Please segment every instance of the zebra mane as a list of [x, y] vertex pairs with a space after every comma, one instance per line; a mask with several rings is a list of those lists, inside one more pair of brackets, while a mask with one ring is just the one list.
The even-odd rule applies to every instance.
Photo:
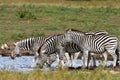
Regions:
[[87, 32], [84, 34], [89, 35], [95, 35], [93, 36], [100, 35], [108, 35], [108, 32], [104, 31], [98, 31], [94, 32]]
[[85, 33], [87, 33], [79, 30], [78, 30], [71, 28], [69, 29], [67, 29], [66, 32], [72, 31], [75, 32], [80, 33], [86, 35]]
[[71, 31], [82, 34], [83, 35], [90, 35], [94, 36], [103, 35], [108, 35], [108, 32], [104, 31], [100, 31], [92, 32], [85, 32], [74, 29], [70, 28], [71, 29], [67, 29], [66, 32], [68, 33], [69, 32], [73, 32]]
[[48, 37], [48, 39], [47, 37], [45, 41], [47, 41], [52, 38], [56, 36], [60, 36], [64, 34], [56, 34], [51, 36]]

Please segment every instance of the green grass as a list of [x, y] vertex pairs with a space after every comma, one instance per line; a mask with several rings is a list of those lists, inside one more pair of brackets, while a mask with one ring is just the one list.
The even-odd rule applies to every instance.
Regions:
[[19, 5], [15, 4], [9, 5], [5, 4], [1, 4], [0, 7], [0, 44], [4, 43], [5, 42], [13, 40], [17, 40], [32, 36], [50, 35], [56, 33], [64, 33], [66, 29], [71, 28], [80, 29], [78, 30], [87, 31], [94, 31], [99, 30], [108, 31], [109, 33], [117, 36], [120, 37], [120, 22], [119, 24], [120, 18], [120, 8], [110, 7], [105, 7], [107, 8], [101, 7], [94, 7], [90, 8], [84, 7], [76, 7], [78, 8], [72, 7], [61, 6], [51, 5], [33, 4], [23, 4]]
[[23, 72], [7, 71], [1, 70], [0, 73], [0, 80], [119, 80], [120, 78], [120, 73], [114, 74], [110, 73], [109, 70], [104, 71], [102, 68], [98, 68], [93, 71], [85, 70], [84, 69], [80, 70], [75, 70], [69, 71], [66, 69], [62, 69], [64, 70], [59, 69], [56, 71], [44, 71], [36, 70], [28, 72]]
[[[113, 35], [115, 35], [120, 38], [120, 1], [118, 0], [101, 0], [103, 1], [93, 0], [88, 1], [84, 0], [81, 1], [77, 0], [18, 0], [0, 0], [0, 44], [10, 41], [23, 39], [27, 37], [36, 36], [44, 36], [53, 34], [58, 33], [64, 33], [66, 29], [71, 28], [73, 28], [84, 31], [95, 31], [100, 30], [106, 31]], [[1, 70], [0, 73], [0, 80], [120, 80], [120, 73], [116, 74], [111, 74], [108, 69], [108, 71], [104, 72], [103, 69], [99, 68], [98, 69], [91, 71], [87, 70], [81, 70], [69, 71], [65, 69], [66, 70], [48, 71], [49, 72], [41, 71], [37, 70], [29, 72], [21, 72], [9, 71]]]

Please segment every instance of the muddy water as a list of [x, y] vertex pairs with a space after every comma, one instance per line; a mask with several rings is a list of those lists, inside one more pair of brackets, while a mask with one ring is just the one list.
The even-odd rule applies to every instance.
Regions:
[[[32, 56], [26, 56], [18, 57], [13, 60], [9, 57], [4, 57], [0, 56], [0, 69], [10, 70], [21, 71], [30, 71], [35, 69], [36, 68], [31, 68], [32, 61], [34, 57]], [[81, 60], [77, 60], [77, 64], [75, 65], [76, 67], [81, 66], [82, 66], [82, 64]], [[108, 60], [107, 65], [111, 65], [112, 63], [112, 61], [109, 61]], [[52, 65], [52, 67], [55, 67], [57, 64], [55, 61]], [[98, 61], [96, 61], [97, 65], [99, 65]], [[35, 67], [35, 64], [34, 65]]]

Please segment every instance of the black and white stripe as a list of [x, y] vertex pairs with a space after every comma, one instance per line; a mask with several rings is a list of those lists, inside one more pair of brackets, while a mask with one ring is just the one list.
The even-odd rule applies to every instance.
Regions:
[[[49, 39], [48, 38], [42, 47], [40, 48], [39, 52], [41, 56], [41, 59], [39, 60], [43, 60], [39, 62], [41, 62], [41, 66], [43, 66], [44, 63], [48, 64], [50, 67], [50, 64], [54, 61], [56, 60], [54, 59], [55, 60], [51, 60], [49, 59], [49, 55], [56, 53], [56, 56], [58, 54], [59, 56], [59, 47], [58, 49], [59, 46], [58, 45], [63, 42], [62, 41], [65, 37], [65, 36], [64, 34], [59, 34], [51, 36]], [[72, 54], [72, 53], [77, 52], [81, 51], [80, 50], [80, 49], [76, 44], [72, 43], [67, 43], [69, 44], [65, 45], [64, 44], [65, 48], [64, 47], [65, 51], [63, 55], [64, 56], [65, 56], [69, 54], [73, 55]], [[80, 53], [76, 53], [77, 55]], [[67, 59], [68, 61], [70, 60], [68, 59]], [[57, 56], [56, 58], [58, 58]]]
[[13, 59], [17, 56], [15, 55], [21, 55], [20, 51], [23, 50], [31, 50], [33, 53], [35, 57], [33, 60], [33, 64], [35, 62], [39, 54], [38, 55], [38, 50], [43, 44], [46, 40], [48, 38], [44, 37], [30, 37], [32, 38], [27, 38], [14, 43], [15, 45], [15, 47], [11, 54], [11, 58]]
[[[68, 42], [66, 45], [65, 43], [65, 45], [61, 43], [64, 43], [65, 35], [63, 34], [56, 34], [58, 35], [54, 35], [50, 37], [49, 36], [49, 40], [48, 38], [47, 40], [41, 48], [40, 47], [39, 53], [41, 54], [45, 54], [50, 55], [54, 53], [55, 53], [59, 54], [58, 45], [58, 44], [62, 44], [60, 45], [64, 46], [65, 53], [64, 51], [65, 54], [61, 55], [64, 56], [65, 55], [67, 59], [68, 65], [69, 67], [70, 65], [70, 58], [72, 62], [71, 66], [74, 67], [75, 66], [75, 62], [78, 57], [78, 55], [79, 55], [81, 50], [80, 49], [80, 48], [77, 44], [69, 42], [71, 43]], [[107, 32], [103, 32], [101, 30], [99, 34], [107, 34]], [[55, 60], [54, 58], [54, 60], [50, 61], [52, 60], [48, 60], [49, 64], [51, 64], [51, 62]], [[46, 58], [45, 60], [45, 56], [44, 55], [44, 60], [40, 62], [45, 62]], [[98, 35], [98, 32], [95, 32], [94, 35]], [[88, 34], [92, 34], [90, 33], [85, 33]]]
[[[53, 63], [52, 62], [56, 60], [57, 59], [54, 59], [50, 60], [49, 56], [52, 54], [56, 54], [56, 56], [59, 56], [57, 54], [59, 53], [58, 49], [58, 45], [60, 41], [63, 41], [61, 40], [65, 38], [65, 35], [63, 34], [59, 34], [51, 36], [50, 36], [42, 46], [39, 50], [40, 51], [38, 51], [40, 55], [40, 59], [38, 59], [42, 61], [38, 61], [41, 63], [38, 63], [42, 66], [44, 66], [45, 62], [46, 63], [48, 67], [49, 66]], [[55, 57], [57, 58], [59, 57]]]
[[[88, 59], [88, 54], [91, 53], [101, 53], [101, 54], [105, 52], [106, 51], [113, 57], [114, 61], [113, 66], [116, 66], [117, 56], [115, 53], [116, 49], [118, 48], [119, 44], [118, 38], [114, 36], [106, 34], [105, 36], [105, 34], [101, 35], [103, 34], [99, 35], [94, 35], [90, 34], [92, 35], [85, 34], [85, 32], [77, 31], [79, 30], [69, 29], [66, 33], [66, 39], [64, 39], [68, 42], [73, 42], [79, 45], [80, 48], [83, 53], [83, 60], [85, 60], [85, 62], [83, 66], [87, 67], [88, 63], [87, 61]], [[60, 56], [61, 55], [64, 53], [60, 52]]]

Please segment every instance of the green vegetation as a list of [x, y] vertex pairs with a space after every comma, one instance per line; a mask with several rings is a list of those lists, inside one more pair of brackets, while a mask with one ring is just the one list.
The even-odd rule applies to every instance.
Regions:
[[[61, 2], [58, 0], [59, 1], [49, 2], [52, 4], [49, 4], [41, 0], [41, 3], [37, 4], [36, 3], [22, 4], [23, 3], [17, 4], [9, 4], [6, 2], [0, 5], [0, 44], [13, 40], [18, 40], [23, 39], [27, 37], [36, 36], [41, 36], [50, 35], [56, 33], [64, 33], [66, 29], [71, 28], [73, 28], [84, 31], [94, 31], [98, 30], [107, 31], [111, 34], [115, 35], [119, 37], [120, 33], [120, 22], [119, 24], [120, 18], [120, 8], [117, 4], [117, 1], [108, 2], [111, 4], [111, 5], [116, 3], [116, 6], [109, 6], [109, 4], [105, 6], [104, 4], [105, 4], [109, 1], [104, 1], [103, 7], [99, 7], [102, 6], [103, 1], [95, 1], [97, 5], [99, 6], [94, 5], [94, 2], [94, 1], [87, 1], [85, 2], [89, 4], [88, 5], [83, 1], [77, 2], [79, 1], [66, 1], [62, 0], [63, 2], [67, 2], [69, 3], [59, 4]], [[92, 3], [93, 5], [91, 8]], [[73, 4], [70, 3], [73, 2]], [[79, 3], [80, 5], [77, 4]]]
[[[66, 29], [71, 28], [73, 28], [84, 31], [93, 31], [100, 30], [109, 32], [109, 33], [117, 36], [120, 37], [120, 1], [118, 0], [0, 0], [0, 44], [13, 40], [18, 40], [23, 39], [27, 37], [38, 36], [44, 36], [53, 34], [58, 33], [64, 33]], [[29, 72], [18, 72], [1, 70], [0, 73], [0, 80], [120, 80], [120, 73], [116, 74], [112, 74], [108, 71], [110, 70], [104, 71], [102, 70], [104, 69], [98, 68], [97, 69], [93, 71], [85, 70], [77, 70], [69, 71], [65, 69], [66, 70], [48, 71], [48, 72], [37, 70]]]
[[69, 71], [66, 69], [61, 70], [59, 69], [56, 71], [42, 71], [38, 70], [27, 72], [19, 72], [7, 71], [1, 70], [3, 71], [0, 71], [1, 76], [0, 74], [0, 80], [119, 80], [120, 78], [120, 73], [113, 74], [111, 73], [107, 70], [105, 72], [102, 68], [98, 68], [93, 71], [85, 70], [75, 70]]

